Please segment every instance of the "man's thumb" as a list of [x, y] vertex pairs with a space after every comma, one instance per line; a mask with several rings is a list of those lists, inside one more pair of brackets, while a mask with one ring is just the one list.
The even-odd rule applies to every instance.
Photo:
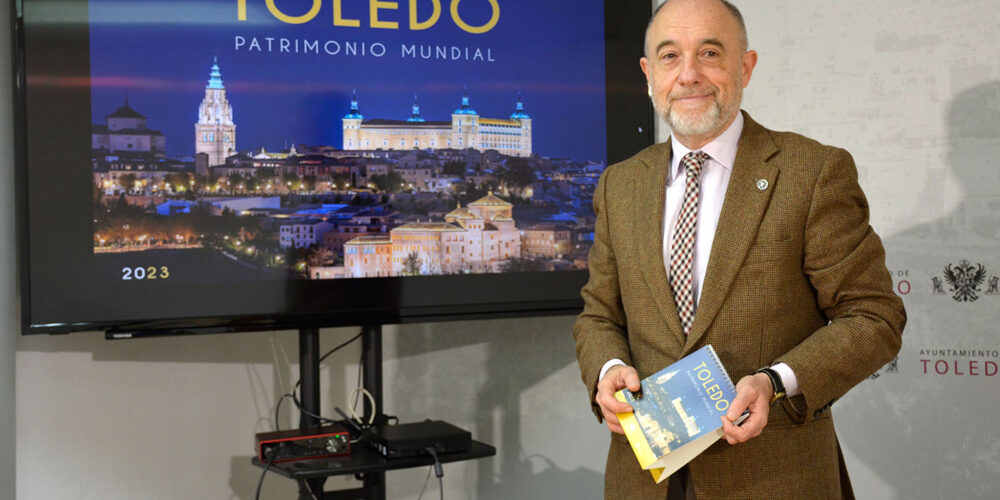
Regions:
[[623, 375], [624, 381], [629, 390], [635, 392], [641, 390], [641, 384], [637, 372], [633, 369], [625, 369]]

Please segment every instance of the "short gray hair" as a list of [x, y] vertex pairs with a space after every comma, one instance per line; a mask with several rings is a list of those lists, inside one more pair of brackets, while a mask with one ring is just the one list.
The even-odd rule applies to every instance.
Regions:
[[[744, 19], [739, 9], [729, 1], [725, 0], [719, 0], [730, 12], [737, 21], [740, 28], [741, 40], [746, 51], [749, 47], [747, 31]], [[644, 41], [644, 56], [649, 57], [648, 51], [649, 37], [650, 29], [657, 15], [669, 2], [669, 0], [665, 0], [654, 10], [647, 25]]]

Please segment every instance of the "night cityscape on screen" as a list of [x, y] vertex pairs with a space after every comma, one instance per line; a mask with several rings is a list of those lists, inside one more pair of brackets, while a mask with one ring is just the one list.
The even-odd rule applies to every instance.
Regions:
[[94, 251], [100, 268], [121, 268], [114, 279], [207, 282], [298, 278], [321, 279], [584, 269], [595, 222], [590, 200], [598, 177], [606, 166], [602, 2], [566, 9], [529, 2], [464, 2], [456, 9], [435, 0], [393, 3], [396, 7], [369, 12], [369, 2], [339, 3], [235, 1], [200, 2], [180, 20], [170, 1], [144, 2], [139, 23], [129, 5], [99, 0], [90, 2], [94, 208]]

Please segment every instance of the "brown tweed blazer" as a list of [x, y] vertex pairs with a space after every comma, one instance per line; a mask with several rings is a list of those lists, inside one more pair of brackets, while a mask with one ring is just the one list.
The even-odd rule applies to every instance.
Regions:
[[[745, 123], [723, 205], [692, 330], [684, 337], [662, 258], [664, 198], [670, 143], [655, 145], [604, 171], [593, 199], [597, 218], [594, 243], [589, 255], [590, 277], [582, 292], [585, 306], [574, 327], [578, 360], [595, 414], [602, 420], [594, 398], [599, 371], [605, 362], [616, 357], [635, 367], [642, 379], [707, 343], [713, 345], [734, 381], [761, 367], [785, 361], [796, 374], [802, 394], [773, 407], [762, 435], [738, 446], [720, 441], [690, 463], [690, 479], [699, 500], [746, 498], [854, 498], [830, 415], [833, 402], [894, 357], [900, 347], [905, 315], [901, 300], [894, 294], [881, 242], [868, 223], [868, 203], [859, 185], [855, 165], [847, 151], [823, 145], [796, 134], [766, 130], [744, 113]], [[656, 486], [648, 472], [641, 470], [624, 436], [613, 434], [606, 469], [606, 499], [665, 499], [667, 481]], [[765, 190], [757, 189], [760, 179], [768, 181]]]

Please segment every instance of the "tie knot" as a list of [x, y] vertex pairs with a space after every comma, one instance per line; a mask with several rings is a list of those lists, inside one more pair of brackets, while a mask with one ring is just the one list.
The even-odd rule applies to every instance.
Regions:
[[696, 152], [690, 152], [682, 158], [681, 163], [684, 167], [686, 172], [689, 176], [694, 176], [696, 177], [700, 175], [700, 171], [704, 163], [710, 156], [700, 150]]

